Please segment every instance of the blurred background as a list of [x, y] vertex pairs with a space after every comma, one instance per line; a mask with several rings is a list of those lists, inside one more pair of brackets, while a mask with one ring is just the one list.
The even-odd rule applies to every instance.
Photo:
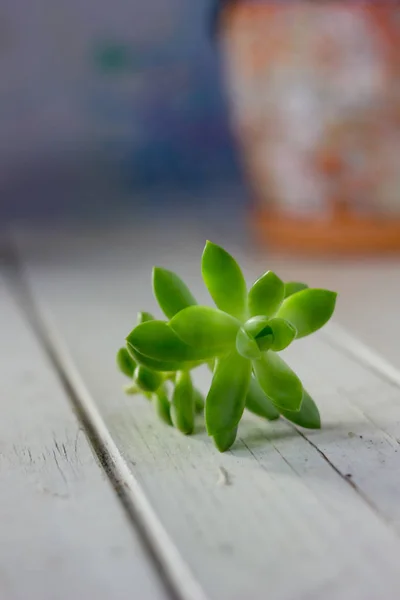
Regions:
[[139, 3], [135, 0], [34, 0], [2, 0], [0, 7], [0, 217], [2, 226], [41, 227], [42, 234], [72, 223], [84, 228], [100, 225], [111, 233], [111, 226], [139, 227], [150, 218], [166, 224], [178, 235], [190, 222], [201, 240], [207, 235], [219, 242], [245, 240], [246, 251], [260, 255], [260, 265], [270, 264], [274, 250], [290, 257], [279, 264], [285, 277], [310, 279], [310, 283], [338, 289], [344, 299], [338, 304], [338, 316], [373, 344], [383, 331], [370, 326], [376, 307], [376, 297], [369, 294], [371, 271], [386, 291], [387, 336], [379, 348], [384, 351], [397, 324], [388, 308], [400, 294], [400, 277], [397, 258], [400, 247], [400, 8], [399, 0], [330, 0], [318, 3], [312, 0], [149, 0]]
[[182, 0], [116, 0], [112, 3], [101, 0], [34, 0], [27, 11], [25, 0], [3, 0], [0, 7], [0, 218], [26, 220], [76, 218], [102, 219], [149, 211], [158, 214], [176, 209], [236, 213], [246, 227], [248, 214], [257, 239], [283, 249], [312, 252], [335, 251], [358, 252], [400, 249], [400, 9], [398, 0], [367, 1], [256, 0], [201, 0], [195, 3]]
[[151, 207], [156, 211], [167, 204], [192, 203], [191, 195], [214, 203], [220, 189], [229, 190], [230, 204], [244, 202], [242, 182], [228, 121], [226, 99], [221, 79], [219, 54], [211, 34], [211, 23], [216, 1], [155, 0], [139, 3], [134, 0], [117, 0], [111, 3], [100, 0], [36, 0], [27, 7], [25, 0], [4, 0], [0, 7], [0, 212], [2, 219], [45, 219], [69, 216], [95, 218]]
[[[399, 382], [400, 356], [400, 0], [0, 0], [0, 284], [6, 271], [29, 323], [49, 335], [48, 355], [61, 355], [62, 381], [79, 398], [85, 384], [112, 430], [140, 434], [140, 415], [122, 403], [121, 380], [115, 366], [115, 354], [134, 325], [138, 309], [160, 314], [151, 291], [151, 268], [156, 264], [178, 272], [200, 303], [210, 301], [200, 274], [200, 257], [206, 238], [224, 247], [238, 259], [249, 284], [270, 268], [285, 281], [300, 281], [339, 292], [335, 320], [397, 368], [394, 379]], [[340, 393], [358, 395], [374, 414], [387, 409], [387, 429], [380, 415], [375, 455], [368, 446], [351, 446], [367, 490], [393, 490], [399, 464], [386, 448], [394, 448], [398, 414], [379, 386], [365, 394], [364, 370], [349, 376], [363, 352], [349, 360], [347, 374], [334, 371], [326, 383], [320, 371], [327, 358], [308, 355], [310, 382], [319, 390], [332, 385], [332, 416], [341, 410]], [[161, 440], [147, 429], [151, 462], [126, 453], [142, 463], [138, 484], [151, 491], [151, 502], [164, 488], [166, 523], [182, 506], [170, 491], [163, 464], [156, 468], [150, 445]], [[35, 359], [19, 381], [19, 366], [7, 355], [16, 392], [25, 389], [38, 421], [47, 383], [37, 384]], [[10, 451], [12, 469], [20, 464], [25, 479], [34, 467], [23, 426], [21, 440]], [[328, 478], [325, 492], [318, 479], [323, 470], [296, 458], [300, 471], [315, 480], [323, 498], [339, 499]], [[193, 520], [185, 536], [195, 531], [213, 560], [217, 548], [208, 543], [215, 523], [209, 518], [210, 537], [203, 536], [201, 519]], [[358, 594], [351, 577], [359, 572], [360, 556], [343, 569], [343, 585]], [[20, 578], [20, 538], [11, 526], [10, 549]], [[232, 565], [237, 549], [224, 541], [219, 548], [224, 569]], [[328, 427], [328, 443], [345, 466], [337, 430]], [[15, 352], [26, 342], [15, 338], [0, 307], [0, 331], [10, 332]], [[331, 582], [333, 570], [322, 572], [312, 569], [324, 578], [309, 593], [314, 597]], [[81, 500], [55, 493], [57, 506], [77, 506]], [[59, 555], [45, 570], [70, 574]], [[366, 418], [354, 401], [351, 411], [364, 432]], [[182, 468], [176, 495], [190, 489]], [[250, 558], [245, 557], [243, 582], [251, 579]], [[35, 488], [35, 494], [50, 503], [51, 492]], [[341, 334], [322, 332], [334, 347]], [[324, 531], [325, 515], [316, 522], [316, 535]], [[165, 460], [179, 470], [165, 443]], [[332, 512], [335, 518], [347, 501], [347, 494]], [[49, 512], [51, 522], [71, 522]], [[308, 577], [307, 571], [297, 569], [300, 583]], [[201, 483], [207, 491], [207, 476], [198, 471]], [[5, 403], [15, 396], [5, 386]], [[303, 520], [296, 536], [301, 536], [308, 522]], [[124, 561], [118, 547], [112, 560]], [[243, 525], [236, 539], [247, 540]], [[185, 537], [180, 537], [176, 547], [185, 548]], [[225, 540], [225, 521], [221, 522], [221, 540]], [[43, 575], [35, 568], [29, 571], [35, 578]], [[91, 562], [96, 576], [102, 565]], [[396, 506], [393, 493], [386, 506]], [[184, 525], [192, 515], [182, 512]], [[321, 547], [331, 548], [329, 536]], [[348, 425], [344, 422], [343, 434], [347, 440]], [[382, 480], [373, 476], [382, 467]], [[314, 514], [311, 503], [305, 517]]]

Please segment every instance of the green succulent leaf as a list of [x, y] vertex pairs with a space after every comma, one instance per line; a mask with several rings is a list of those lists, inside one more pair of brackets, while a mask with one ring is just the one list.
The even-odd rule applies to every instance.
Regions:
[[249, 319], [244, 325], [244, 330], [252, 337], [253, 337], [260, 351], [267, 351], [271, 346], [273, 342], [273, 332], [271, 326], [269, 325], [270, 321], [267, 317], [261, 316], [257, 316]]
[[205, 403], [205, 399], [203, 394], [196, 388], [194, 388], [193, 394], [194, 398], [195, 412], [198, 413], [202, 413], [204, 409]]
[[133, 395], [142, 394], [142, 390], [140, 390], [136, 384], [132, 383], [128, 384], [129, 385], [124, 386], [124, 392], [128, 395]]
[[192, 347], [185, 343], [166, 322], [154, 320], [146, 322], [136, 327], [127, 337], [127, 342], [142, 355], [161, 361], [173, 363], [174, 362], [199, 361], [212, 359], [216, 356], [217, 352], [215, 348], [198, 348]]
[[213, 440], [215, 445], [220, 452], [224, 452], [228, 450], [232, 446], [236, 439], [238, 429], [238, 425], [231, 430], [219, 432], [213, 436]]
[[302, 427], [310, 429], [320, 429], [321, 425], [321, 421], [319, 411], [314, 401], [308, 393], [304, 389], [301, 406], [299, 411], [293, 412], [281, 409], [281, 414], [288, 420]]
[[268, 420], [275, 420], [279, 418], [280, 414], [270, 399], [266, 395], [260, 386], [257, 380], [252, 375], [249, 388], [246, 398], [246, 409], [255, 414]]
[[280, 318], [274, 318], [269, 321], [269, 326], [271, 327], [273, 335], [273, 341], [270, 347], [272, 351], [280, 351], [284, 349], [295, 339], [297, 332], [295, 327], [289, 322], [284, 319]]
[[180, 278], [180, 277], [173, 272], [160, 267], [154, 267], [152, 280], [154, 296], [157, 300], [160, 307], [169, 320], [180, 311], [189, 306], [198, 304], [186, 285]]
[[214, 244], [208, 241], [203, 252], [201, 269], [204, 282], [217, 307], [240, 320], [244, 318], [247, 306], [247, 295], [246, 284], [241, 269], [233, 257], [221, 247]]
[[240, 355], [235, 350], [228, 355], [217, 360], [210, 389], [206, 399], [205, 412], [206, 425], [208, 434], [213, 436], [218, 433], [223, 431], [232, 430], [239, 422], [244, 410], [247, 393], [249, 386], [251, 374], [251, 362]]
[[239, 354], [248, 359], [256, 359], [261, 357], [261, 353], [256, 341], [244, 328], [240, 328], [237, 334], [236, 339], [236, 348]]
[[139, 311], [137, 317], [137, 325], [149, 321], [154, 320], [154, 316], [150, 313], [145, 311]]
[[274, 316], [282, 303], [284, 297], [285, 287], [283, 282], [276, 274], [271, 271], [268, 271], [256, 281], [251, 288], [248, 295], [248, 301], [250, 316], [256, 316], [261, 315], [269, 317]]
[[277, 316], [286, 320], [293, 324], [297, 331], [297, 338], [301, 338], [310, 334], [321, 328], [330, 318], [333, 314], [336, 302], [337, 294], [331, 291], [320, 289], [314, 289], [310, 288], [295, 293], [286, 299], [278, 312]]
[[255, 338], [255, 340], [260, 351], [264, 352], [268, 351], [271, 347], [273, 343], [273, 334], [268, 332], [263, 335], [260, 335]]
[[146, 367], [149, 369], [160, 372], [175, 372], [184, 369], [191, 369], [196, 367], [200, 365], [204, 361], [186, 361], [188, 362], [180, 361], [181, 362], [176, 361], [172, 362], [168, 361], [160, 361], [144, 355], [139, 352], [128, 342], [127, 344], [127, 348], [131, 356], [135, 359], [138, 364]]
[[155, 392], [160, 386], [163, 381], [163, 376], [157, 371], [150, 370], [146, 367], [140, 365], [135, 369], [134, 376], [134, 381], [139, 388], [144, 391], [151, 392]]
[[160, 419], [160, 420], [169, 425], [172, 425], [171, 414], [170, 415], [171, 410], [171, 406], [168, 397], [164, 388], [162, 385], [153, 398], [153, 402], [155, 407], [156, 413]]
[[169, 325], [179, 337], [183, 341], [190, 346], [200, 349], [205, 348], [216, 348], [219, 354], [225, 352], [234, 345], [236, 337], [240, 324], [237, 319], [226, 313], [218, 309], [204, 306], [192, 306], [182, 310], [171, 319]]
[[184, 434], [191, 434], [194, 428], [194, 403], [193, 386], [191, 377], [188, 371], [179, 371], [176, 376], [174, 392], [173, 392], [171, 404], [171, 418], [174, 426]]
[[121, 348], [118, 352], [116, 357], [117, 365], [122, 373], [128, 377], [132, 378], [136, 365], [133, 359], [126, 348]]
[[303, 392], [302, 384], [297, 376], [283, 360], [275, 352], [269, 351], [264, 354], [260, 360], [253, 361], [253, 366], [256, 377], [261, 387], [265, 393], [277, 407], [295, 411], [299, 410], [301, 404]]
[[264, 336], [270, 334], [272, 335], [272, 330], [269, 325], [270, 319], [265, 316], [257, 316], [249, 319], [245, 322], [244, 327], [245, 331], [255, 338]]
[[309, 286], [307, 284], [300, 282], [286, 282], [285, 285], [285, 293], [284, 295], [285, 299], [293, 294], [305, 289], [308, 289]]

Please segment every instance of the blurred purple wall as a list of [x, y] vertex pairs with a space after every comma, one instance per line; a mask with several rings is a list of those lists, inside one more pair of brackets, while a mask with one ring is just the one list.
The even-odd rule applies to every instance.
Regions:
[[197, 191], [211, 198], [211, 190], [227, 183], [239, 185], [240, 181], [235, 153], [229, 131], [226, 103], [220, 78], [217, 47], [209, 35], [212, 1], [162, 0], [113, 0], [31, 0], [28, 8], [26, 0], [3, 0], [0, 6], [0, 216], [51, 215], [109, 210], [118, 204], [134, 206], [146, 195], [160, 201], [175, 191]]

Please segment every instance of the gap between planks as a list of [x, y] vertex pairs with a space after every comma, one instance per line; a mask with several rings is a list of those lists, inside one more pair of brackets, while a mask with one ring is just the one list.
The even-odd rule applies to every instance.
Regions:
[[0, 344], [0, 408], [2, 412], [0, 423], [0, 526], [2, 543], [0, 547], [0, 595], [2, 599], [15, 600], [24, 598], [46, 600], [92, 597], [105, 600], [113, 598], [126, 599], [138, 594], [149, 600], [170, 598], [139, 537], [130, 524], [107, 479], [98, 464], [79, 421], [71, 410], [67, 396], [54, 370], [10, 289], [9, 281], [0, 267], [0, 319], [2, 326]]
[[175, 600], [208, 600], [202, 588], [193, 575], [161, 523], [135, 477], [122, 456], [109, 432], [105, 423], [98, 410], [96, 405], [72, 359], [68, 350], [49, 317], [42, 315], [33, 297], [17, 255], [10, 244], [2, 253], [6, 258], [5, 276], [15, 300], [22, 311], [55, 370], [83, 426], [100, 464], [110, 481], [130, 520], [139, 533], [146, 549], [154, 562], [158, 572], [170, 596]]

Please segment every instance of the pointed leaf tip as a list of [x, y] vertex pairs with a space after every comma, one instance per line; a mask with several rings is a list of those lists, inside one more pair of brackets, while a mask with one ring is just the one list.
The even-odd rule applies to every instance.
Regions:
[[201, 266], [202, 276], [205, 284], [210, 294], [218, 308], [239, 319], [243, 319], [246, 312], [247, 302], [247, 295], [246, 284], [241, 270], [238, 264], [232, 256], [225, 250], [221, 247], [211, 242], [207, 241], [203, 253]]
[[329, 290], [309, 288], [296, 292], [285, 299], [276, 316], [282, 318], [293, 324], [297, 331], [297, 339], [306, 336], [316, 331], [326, 324], [331, 317], [334, 311], [337, 297], [337, 293]]
[[148, 321], [154, 320], [154, 316], [150, 313], [145, 311], [139, 311], [137, 315], [137, 325], [141, 324]]
[[238, 428], [236, 425], [233, 429], [216, 433], [213, 437], [213, 440], [216, 447], [221, 453], [227, 451], [234, 443], [237, 436]]
[[261, 315], [271, 317], [275, 315], [283, 300], [285, 287], [283, 282], [273, 271], [268, 271], [258, 279], [256, 281], [251, 288], [248, 295], [249, 311], [252, 317]]
[[302, 427], [310, 429], [320, 429], [321, 425], [321, 421], [319, 411], [314, 401], [305, 389], [304, 391], [301, 405], [299, 411], [295, 412], [282, 409], [280, 411], [282, 415], [288, 420]]
[[298, 377], [279, 355], [271, 351], [267, 351], [260, 360], [253, 361], [253, 368], [257, 379], [261, 387], [265, 393], [277, 407], [293, 411], [297, 411], [300, 409], [303, 393], [302, 383]]
[[180, 311], [189, 306], [196, 305], [197, 303], [194, 297], [191, 293], [189, 289], [179, 276], [173, 272], [163, 268], [154, 266], [152, 276], [153, 292], [155, 297], [158, 302], [160, 307], [166, 316], [170, 319]]

